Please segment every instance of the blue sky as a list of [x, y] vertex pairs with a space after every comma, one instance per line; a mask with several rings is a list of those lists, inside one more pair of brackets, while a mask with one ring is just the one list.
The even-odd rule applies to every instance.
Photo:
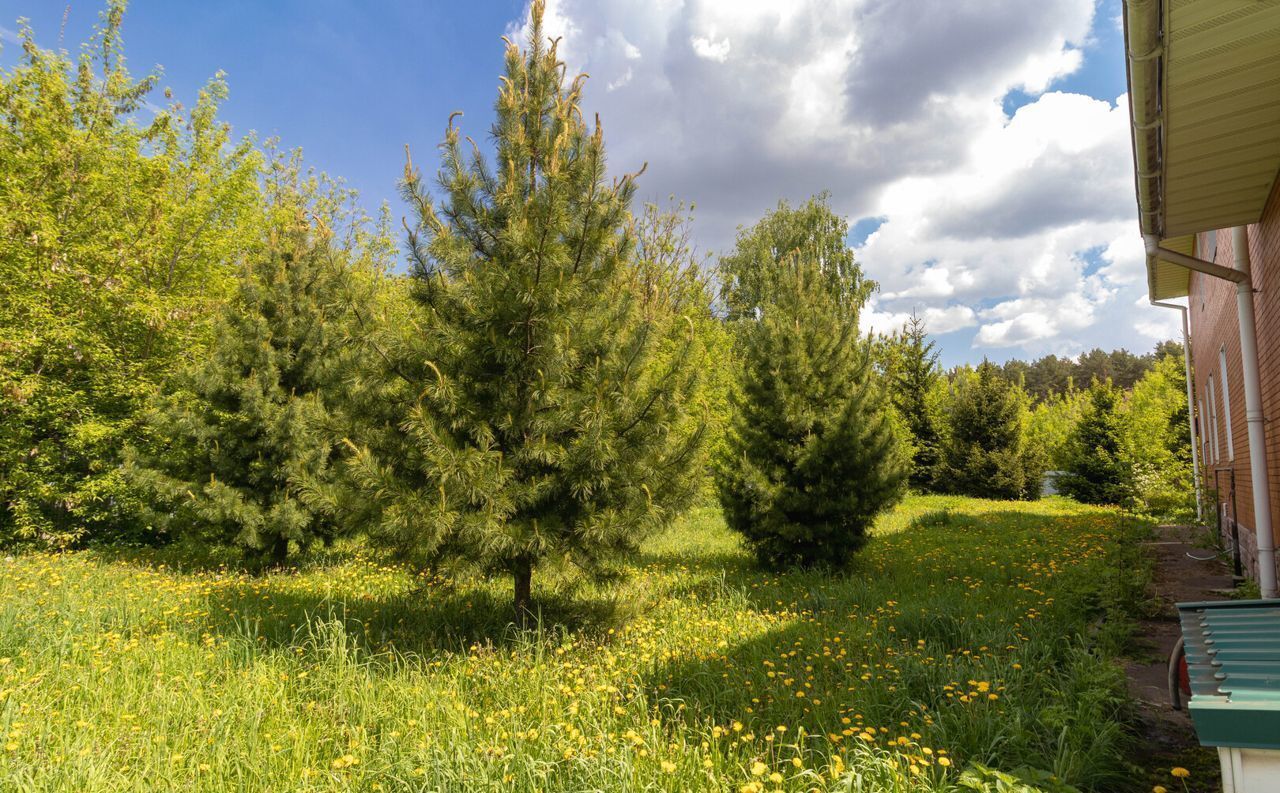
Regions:
[[[1107, 0], [1098, 4], [1090, 37], [1083, 47], [1085, 55], [1081, 66], [1077, 71], [1053, 81], [1050, 89], [1083, 94], [1102, 99], [1113, 99], [1126, 91], [1126, 79], [1122, 30], [1117, 20], [1121, 12], [1121, 0]], [[1010, 116], [1020, 107], [1035, 99], [1019, 89], [1008, 92], [1001, 104]]]
[[[333, 0], [240, 0], [212, 3], [165, 0], [131, 0], [123, 33], [131, 70], [137, 75], [162, 64], [165, 84], [187, 102], [217, 70], [226, 71], [231, 93], [221, 115], [240, 133], [255, 131], [261, 137], [278, 135], [286, 147], [302, 147], [310, 163], [356, 187], [372, 209], [386, 199], [399, 214], [396, 184], [404, 165], [403, 145], [410, 144], [425, 163], [440, 139], [449, 113], [462, 109], [469, 124], [488, 126], [498, 74], [502, 66], [502, 35], [505, 27], [522, 13], [522, 1], [352, 3]], [[65, 4], [46, 0], [0, 0], [0, 24], [13, 32], [17, 17], [28, 17], [40, 44], [56, 48]], [[63, 47], [75, 51], [96, 24], [100, 4], [82, 0], [71, 5]], [[3, 62], [11, 64], [17, 52], [7, 41]]]
[[[738, 225], [751, 223], [783, 197], [796, 202], [825, 189], [852, 224], [849, 241], [882, 291], [866, 313], [867, 327], [886, 331], [914, 310], [924, 314], [940, 338], [944, 363], [1079, 352], [1095, 345], [1145, 350], [1173, 330], [1160, 312], [1136, 309], [1143, 297], [1124, 107], [1113, 104], [1126, 88], [1116, 0], [1044, 0], [1031, 15], [1022, 0], [790, 0], [695, 0], [658, 7], [647, 0], [549, 0], [548, 28], [566, 37], [562, 52], [571, 69], [590, 72], [586, 106], [601, 113], [615, 171], [651, 166], [641, 182], [642, 200], [686, 199], [697, 203], [696, 238], [705, 250], [727, 248]], [[403, 213], [396, 191], [407, 143], [423, 170], [430, 170], [447, 117], [461, 109], [464, 132], [485, 140], [502, 57], [501, 34], [515, 32], [526, 1], [357, 3], [332, 0], [209, 3], [133, 0], [124, 24], [126, 51], [135, 74], [163, 64], [163, 83], [187, 102], [216, 70], [227, 72], [231, 95], [221, 114], [238, 132], [280, 137], [286, 147], [301, 146], [311, 164], [357, 187], [371, 211], [387, 200], [397, 218]], [[20, 15], [29, 18], [41, 45], [58, 47], [64, 4], [47, 0], [0, 0], [0, 23], [11, 34]], [[98, 4], [81, 0], [69, 12], [62, 46], [75, 50], [96, 22]], [[7, 41], [0, 63], [12, 64], [16, 49]]]

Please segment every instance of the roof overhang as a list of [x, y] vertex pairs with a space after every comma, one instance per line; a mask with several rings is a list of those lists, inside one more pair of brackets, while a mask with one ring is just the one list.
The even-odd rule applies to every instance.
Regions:
[[[1124, 0], [1125, 41], [1139, 221], [1144, 237], [1159, 240], [1159, 247], [1195, 257], [1195, 233], [1255, 223], [1260, 219], [1280, 169], [1280, 0]], [[1189, 269], [1162, 257], [1156, 251], [1146, 257], [1151, 300], [1181, 297], [1189, 294]]]

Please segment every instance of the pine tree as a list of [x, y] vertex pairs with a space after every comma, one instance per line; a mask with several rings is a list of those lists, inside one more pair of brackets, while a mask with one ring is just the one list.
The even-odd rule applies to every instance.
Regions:
[[[726, 454], [717, 467], [717, 484], [728, 525], [741, 534], [764, 566], [775, 567], [843, 564], [862, 544], [875, 516], [900, 498], [907, 473], [907, 463], [889, 421], [890, 404], [871, 366], [870, 341], [859, 334], [857, 319], [863, 292], [859, 289], [834, 289], [819, 244], [810, 246], [775, 261], [770, 250], [736, 252], [734, 267], [745, 262], [744, 256], [757, 256], [752, 287], [755, 319], [742, 318], [737, 339], [741, 369]], [[852, 258], [842, 277], [863, 284]], [[776, 216], [766, 219], [763, 226], [778, 226]]]
[[893, 396], [895, 404], [913, 438], [913, 464], [910, 482], [913, 487], [924, 490], [932, 489], [939, 457], [939, 435], [929, 403], [929, 396], [939, 379], [940, 373], [934, 341], [928, 338], [924, 321], [913, 312], [902, 333]]
[[1086, 503], [1124, 505], [1130, 504], [1134, 495], [1132, 471], [1129, 464], [1123, 459], [1122, 444], [1122, 422], [1118, 411], [1119, 391], [1108, 381], [1094, 380], [1087, 393], [1087, 401], [1083, 414], [1067, 442], [1064, 471], [1057, 479], [1058, 488], [1064, 494]]
[[[722, 317], [712, 310], [714, 295], [710, 269], [705, 256], [699, 254], [692, 241], [693, 207], [679, 203], [665, 210], [651, 203], [635, 219], [636, 254], [635, 263], [640, 281], [643, 310], [654, 316], [688, 316], [703, 351], [699, 380], [690, 396], [694, 403], [705, 408], [705, 448], [708, 459], [723, 452], [725, 434], [731, 413], [730, 396], [734, 379], [734, 363], [729, 330]], [[715, 488], [710, 465], [697, 472], [702, 482], [698, 490], [707, 495]], [[682, 337], [667, 339], [666, 356], [679, 354], [686, 340]]]
[[223, 311], [214, 343], [203, 357], [177, 375], [170, 388], [147, 417], [154, 443], [130, 455], [129, 475], [152, 498], [148, 517], [161, 533], [182, 536], [209, 544], [232, 546], [278, 566], [286, 561], [291, 541], [304, 550], [314, 542], [331, 540], [341, 528], [332, 518], [305, 503], [301, 487], [332, 479], [334, 406], [339, 399], [344, 366], [350, 367], [346, 323], [356, 267], [370, 267], [368, 259], [353, 262], [351, 257], [385, 255], [387, 247], [357, 225], [354, 236], [336, 237], [340, 204], [355, 197], [315, 178], [301, 181], [297, 154], [289, 163], [276, 161], [270, 178], [271, 218], [263, 250], [241, 273], [236, 296]]
[[567, 83], [553, 43], [543, 39], [543, 2], [532, 3], [528, 49], [509, 43], [492, 132], [497, 160], [491, 164], [473, 143], [469, 153], [451, 118], [445, 135], [437, 205], [410, 163], [406, 168], [405, 194], [417, 213], [409, 235], [416, 322], [409, 332], [375, 352], [385, 366], [363, 389], [376, 397], [350, 465], [358, 513], [372, 522], [375, 537], [423, 561], [461, 560], [513, 578], [516, 621], [523, 625], [530, 611], [532, 575], [540, 565], [568, 562], [592, 574], [606, 575], [646, 537], [668, 524], [691, 501], [699, 479], [703, 418], [689, 404], [697, 386], [701, 344], [689, 318], [669, 309], [673, 302], [651, 295], [664, 279], [646, 279], [637, 265], [630, 207], [636, 175], [608, 180], [600, 121], [589, 130], [580, 108], [585, 75]]
[[975, 370], [957, 373], [947, 409], [947, 435], [943, 448], [938, 480], [950, 492], [977, 497], [1003, 499], [1018, 499], [1039, 497], [1042, 464], [1036, 451], [1026, 446], [1023, 435], [1023, 416], [1025, 404], [1016, 387], [1003, 377], [998, 367], [986, 360]]

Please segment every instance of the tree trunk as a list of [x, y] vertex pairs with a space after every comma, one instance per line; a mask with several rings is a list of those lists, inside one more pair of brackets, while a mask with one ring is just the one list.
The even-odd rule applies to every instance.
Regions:
[[289, 541], [287, 537], [281, 536], [277, 536], [274, 540], [270, 553], [270, 562], [272, 567], [284, 567], [287, 561], [289, 545]]
[[514, 601], [515, 623], [519, 629], [524, 630], [528, 625], [528, 619], [531, 614], [531, 591], [532, 563], [526, 559], [522, 559], [515, 562], [512, 569], [514, 581]]

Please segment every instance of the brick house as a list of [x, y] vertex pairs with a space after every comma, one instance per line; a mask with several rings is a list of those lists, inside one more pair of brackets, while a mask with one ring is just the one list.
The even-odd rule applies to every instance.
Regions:
[[1280, 525], [1280, 424], [1269, 420], [1280, 416], [1280, 145], [1280, 2], [1253, 0], [1126, 0], [1124, 21], [1139, 222], [1146, 246], [1149, 293], [1152, 303], [1181, 310], [1187, 335], [1196, 457], [1201, 488], [1214, 495], [1225, 541], [1236, 539], [1243, 570], [1258, 581], [1264, 597], [1276, 596], [1276, 527]]

